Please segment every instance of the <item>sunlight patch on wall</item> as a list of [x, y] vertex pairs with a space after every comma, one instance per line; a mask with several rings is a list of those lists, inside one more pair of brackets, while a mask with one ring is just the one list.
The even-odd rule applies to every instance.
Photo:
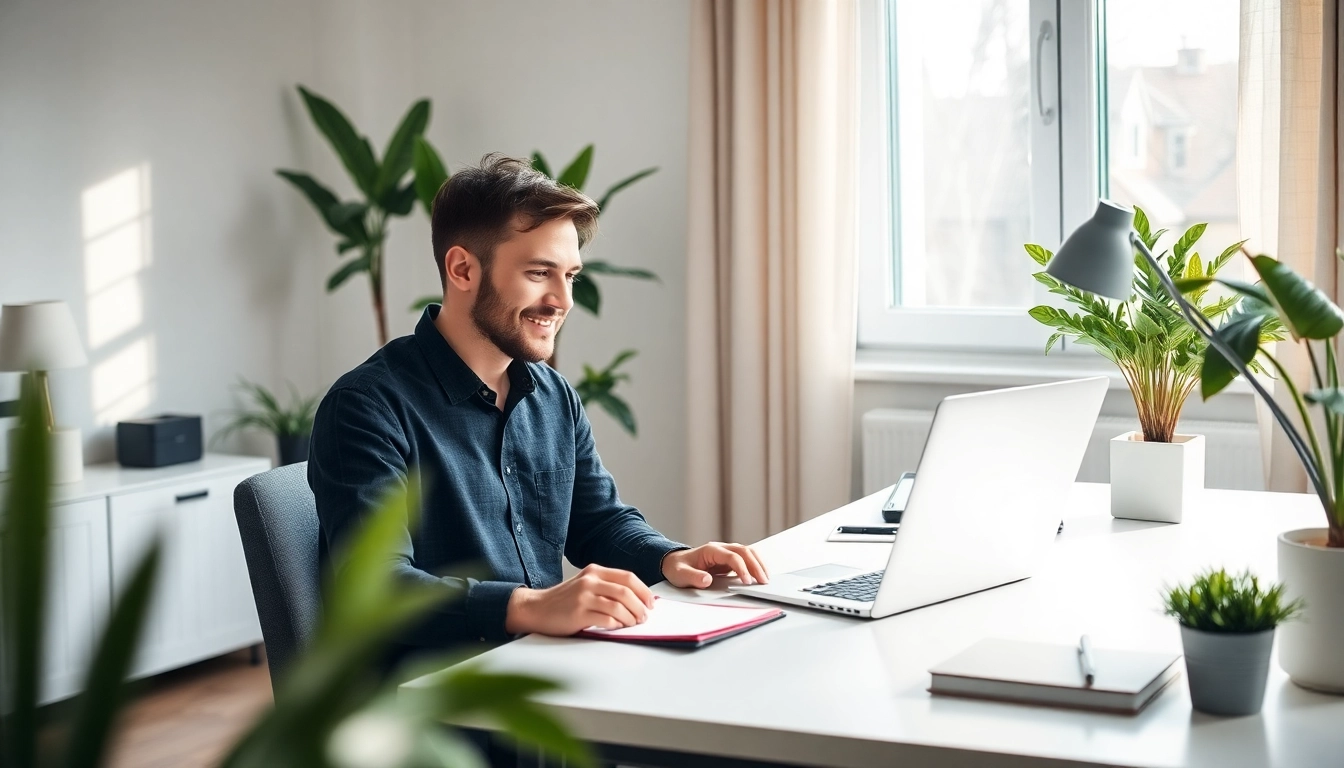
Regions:
[[152, 372], [155, 368], [153, 337], [143, 335], [93, 367], [92, 396], [96, 417], [100, 424], [111, 424], [117, 421], [135, 416], [152, 403], [154, 393]]
[[144, 276], [151, 264], [152, 248], [150, 177], [148, 164], [142, 164], [116, 174], [84, 190], [81, 197], [88, 340], [92, 365], [92, 396], [96, 424], [105, 426], [138, 414], [153, 403], [156, 367], [154, 337], [145, 330]]

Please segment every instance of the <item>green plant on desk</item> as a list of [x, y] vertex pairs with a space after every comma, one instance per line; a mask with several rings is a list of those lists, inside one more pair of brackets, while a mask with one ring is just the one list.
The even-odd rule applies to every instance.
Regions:
[[[1188, 277], [1176, 281], [1177, 288], [1188, 296], [1199, 296], [1215, 281], [1244, 298], [1240, 309], [1217, 329], [1215, 335], [1247, 366], [1257, 359], [1267, 360], [1276, 372], [1300, 421], [1296, 425], [1273, 404], [1269, 404], [1303, 466], [1312, 490], [1320, 501], [1328, 522], [1327, 547], [1344, 548], [1344, 391], [1341, 387], [1337, 349], [1338, 337], [1344, 328], [1344, 312], [1314, 285], [1285, 264], [1265, 255], [1247, 256], [1261, 281], [1253, 285], [1209, 275]], [[1268, 331], [1282, 338], [1281, 328], [1286, 330], [1291, 343], [1301, 347], [1310, 363], [1312, 388], [1302, 391], [1266, 345]], [[1206, 400], [1221, 391], [1239, 374], [1218, 350], [1207, 349], [1200, 366], [1201, 394]], [[1317, 426], [1324, 426], [1324, 435], [1318, 433]]]
[[[441, 724], [445, 719], [471, 717], [497, 723], [513, 737], [582, 766], [592, 765], [588, 749], [532, 699], [536, 694], [558, 689], [554, 682], [525, 675], [487, 673], [468, 663], [443, 672], [424, 688], [402, 694], [376, 677], [377, 661], [397, 633], [420, 620], [442, 603], [436, 592], [398, 582], [386, 565], [406, 526], [406, 515], [415, 505], [403, 495], [392, 496], [353, 539], [342, 560], [344, 567], [325, 582], [325, 610], [313, 639], [277, 687], [275, 704], [236, 744], [222, 765], [232, 768], [259, 766], [482, 766], [480, 758], [466, 741]], [[0, 643], [7, 700], [0, 701], [0, 765], [15, 768], [46, 766], [90, 767], [105, 764], [115, 722], [127, 696], [125, 682], [143, 633], [164, 544], [156, 539], [131, 571], [125, 588], [117, 595], [92, 656], [72, 722], [57, 725], [59, 739], [39, 734], [39, 681], [43, 664], [51, 510], [50, 461], [41, 405], [36, 397], [27, 392], [22, 399], [0, 548]]]
[[1246, 571], [1234, 576], [1221, 569], [1210, 569], [1198, 575], [1188, 583], [1168, 588], [1164, 595], [1165, 613], [1178, 619], [1183, 626], [1207, 632], [1248, 633], [1269, 630], [1300, 615], [1304, 606], [1301, 600], [1285, 601], [1281, 584], [1263, 587], [1257, 577]]
[[[1055, 330], [1046, 344], [1046, 353], [1063, 337], [1092, 348], [1120, 369], [1133, 396], [1145, 442], [1171, 442], [1185, 402], [1200, 381], [1203, 353], [1207, 344], [1182, 316], [1178, 305], [1162, 285], [1158, 274], [1147, 260], [1137, 255], [1132, 297], [1122, 302], [1114, 302], [1065, 284], [1042, 270], [1032, 277], [1082, 311], [1073, 313], [1050, 305], [1040, 305], [1029, 310], [1030, 317]], [[1171, 279], [1212, 279], [1241, 248], [1245, 241], [1228, 246], [1215, 258], [1206, 262], [1194, 249], [1207, 227], [1204, 223], [1193, 224], [1167, 251], [1157, 255]], [[1234, 315], [1242, 298], [1237, 292], [1214, 300], [1202, 289], [1186, 297], [1197, 310], [1212, 321]], [[1144, 210], [1135, 207], [1133, 228], [1151, 250], [1167, 230], [1153, 231]], [[1261, 344], [1282, 339], [1282, 328], [1276, 322], [1264, 322], [1254, 340]], [[1039, 245], [1029, 243], [1024, 248], [1038, 266], [1045, 267], [1055, 254]], [[1246, 362], [1259, 373], [1258, 364], [1252, 359]]]

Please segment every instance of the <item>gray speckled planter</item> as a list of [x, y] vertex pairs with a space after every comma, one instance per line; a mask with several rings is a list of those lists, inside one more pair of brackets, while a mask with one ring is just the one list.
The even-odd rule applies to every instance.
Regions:
[[1250, 633], [1221, 633], [1196, 630], [1182, 625], [1181, 632], [1188, 681], [1193, 708], [1204, 713], [1219, 715], [1249, 715], [1259, 712], [1263, 702], [1275, 630]]

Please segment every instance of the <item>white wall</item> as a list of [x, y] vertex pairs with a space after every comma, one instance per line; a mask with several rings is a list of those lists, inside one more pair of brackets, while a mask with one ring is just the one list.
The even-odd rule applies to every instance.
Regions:
[[[589, 142], [597, 143], [590, 193], [650, 164], [662, 170], [617, 197], [588, 256], [655, 270], [662, 284], [606, 280], [602, 320], [575, 313], [561, 338], [561, 371], [573, 378], [582, 363], [605, 364], [619, 349], [639, 348], [625, 393], [640, 421], [640, 437], [631, 440], [603, 413], [591, 414], [600, 449], [626, 497], [669, 534], [679, 536], [684, 498], [684, 277], [689, 7], [682, 2], [399, 0], [300, 0], [211, 3], [5, 0], [0, 12], [0, 302], [62, 297], [70, 302], [91, 349], [89, 368], [52, 374], [59, 420], [85, 429], [88, 461], [112, 459], [111, 426], [118, 418], [174, 410], [205, 414], [210, 433], [235, 403], [227, 386], [241, 374], [273, 386], [286, 379], [317, 392], [376, 349], [366, 281], [360, 276], [328, 296], [321, 287], [337, 263], [333, 243], [305, 201], [272, 174], [276, 167], [305, 169], [346, 195], [354, 188], [303, 112], [292, 86], [302, 82], [335, 101], [379, 149], [413, 100], [427, 96], [435, 105], [428, 135], [452, 170], [495, 150], [524, 155], [538, 148], [559, 165]], [[416, 318], [404, 310], [413, 298], [439, 290], [426, 217], [418, 210], [390, 230], [387, 292], [392, 334], [409, 333]], [[227, 446], [262, 453], [269, 444], [255, 436]], [[14, 395], [17, 377], [0, 373], [0, 400]], [[85, 235], [85, 218], [105, 221]]]

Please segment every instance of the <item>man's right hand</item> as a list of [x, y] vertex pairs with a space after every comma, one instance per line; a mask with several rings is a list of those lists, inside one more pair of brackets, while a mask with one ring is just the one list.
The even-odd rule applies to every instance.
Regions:
[[576, 576], [553, 587], [539, 590], [521, 587], [514, 590], [508, 601], [505, 628], [509, 634], [533, 633], [556, 636], [568, 636], [588, 627], [615, 628], [632, 626], [645, 620], [654, 600], [651, 591], [632, 572], [590, 564], [582, 569]]

